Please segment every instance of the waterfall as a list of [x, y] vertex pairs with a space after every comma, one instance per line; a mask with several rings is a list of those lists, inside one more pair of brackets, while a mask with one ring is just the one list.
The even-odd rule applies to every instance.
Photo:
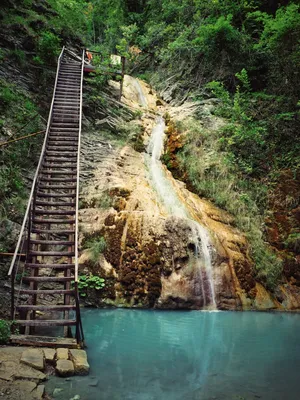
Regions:
[[202, 295], [204, 308], [216, 308], [215, 293], [212, 272], [212, 266], [210, 250], [211, 246], [209, 235], [206, 229], [193, 219], [187, 209], [178, 196], [170, 180], [167, 176], [164, 168], [160, 159], [163, 151], [165, 123], [163, 117], [158, 117], [150, 139], [147, 151], [149, 155], [148, 160], [150, 175], [153, 186], [157, 192], [159, 198], [167, 210], [169, 214], [175, 217], [187, 220], [191, 230], [194, 247], [194, 251], [196, 267], [195, 276], [195, 295]]

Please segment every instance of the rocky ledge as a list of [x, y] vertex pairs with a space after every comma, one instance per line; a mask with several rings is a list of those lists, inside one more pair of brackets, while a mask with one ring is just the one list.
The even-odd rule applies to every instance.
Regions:
[[49, 348], [25, 348], [9, 346], [0, 347], [0, 396], [8, 400], [33, 400], [45, 398], [45, 387], [43, 382], [47, 380], [47, 376], [55, 373], [59, 376], [64, 377], [68, 377], [74, 375], [87, 375], [89, 372], [89, 366], [86, 352], [83, 350], [59, 348], [55, 349]]

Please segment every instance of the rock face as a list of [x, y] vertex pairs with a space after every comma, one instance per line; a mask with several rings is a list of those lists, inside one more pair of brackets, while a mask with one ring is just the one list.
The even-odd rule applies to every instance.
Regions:
[[[105, 278], [105, 287], [102, 291], [88, 290], [85, 301], [87, 305], [132, 307], [179, 308], [198, 309], [203, 307], [203, 299], [195, 289], [199, 284], [199, 274], [193, 265], [195, 257], [195, 244], [192, 239], [191, 228], [185, 219], [172, 216], [166, 211], [154, 189], [150, 178], [147, 161], [147, 154], [138, 152], [128, 145], [121, 147], [97, 148], [95, 140], [93, 156], [96, 162], [91, 162], [89, 156], [84, 156], [83, 164], [88, 163], [90, 175], [82, 183], [83, 189], [81, 195], [83, 207], [80, 211], [81, 241], [83, 245], [94, 240], [105, 239], [106, 248], [96, 261], [91, 259], [89, 250], [82, 251], [80, 261], [82, 273], [91, 273]], [[299, 307], [299, 291], [290, 287], [279, 289], [282, 298], [280, 302], [255, 281], [253, 264], [249, 256], [248, 244], [243, 234], [233, 227], [234, 218], [188, 190], [185, 184], [174, 179], [167, 169], [163, 172], [167, 177], [172, 188], [194, 221], [198, 222], [209, 232], [212, 269], [217, 308], [227, 310], [292, 308]], [[149, 95], [150, 88], [144, 85], [140, 88], [144, 93], [149, 109], [142, 117], [142, 124], [144, 128], [142, 151], [146, 149], [152, 129], [155, 123], [156, 102], [157, 98], [153, 94]], [[205, 103], [180, 108], [185, 117], [194, 112], [196, 107], [198, 112], [208, 113], [210, 105]], [[124, 101], [132, 105], [137, 101], [138, 95], [129, 95]], [[124, 92], [132, 90], [133, 84], [129, 79]], [[175, 149], [182, 144], [173, 141], [169, 144]], [[161, 108], [158, 112], [163, 113], [165, 109]], [[172, 109], [173, 113], [178, 113], [177, 109]], [[208, 284], [204, 279], [204, 287]]]

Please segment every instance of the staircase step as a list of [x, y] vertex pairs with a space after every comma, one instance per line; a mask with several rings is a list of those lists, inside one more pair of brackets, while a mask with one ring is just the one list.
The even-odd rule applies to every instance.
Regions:
[[[75, 215], [76, 211], [74, 210], [50, 210], [38, 209], [34, 209], [33, 214], [36, 215], [67, 215], [72, 216], [70, 215]], [[50, 204], [46, 205], [48, 206], [52, 205]]]
[[75, 171], [56, 171], [52, 169], [46, 170], [48, 169], [42, 169], [40, 173], [43, 175], [61, 175], [70, 176], [75, 175], [78, 173]]
[[75, 111], [69, 110], [61, 110], [55, 109], [54, 112], [53, 120], [54, 120], [58, 117], [61, 118], [61, 117], [65, 118], [66, 117], [71, 118], [78, 119], [80, 114], [79, 115], [79, 110], [73, 110]]
[[76, 159], [75, 158], [72, 162], [72, 164], [70, 164], [70, 160], [67, 158], [62, 158], [56, 159], [58, 158], [47, 156], [49, 157], [45, 157], [45, 161], [48, 163], [50, 162], [59, 163], [57, 162], [62, 163], [58, 165], [62, 168], [67, 168], [67, 166], [63, 163], [65, 163], [70, 167], [68, 168], [73, 168], [73, 164], [75, 169], [77, 165], [76, 163]]
[[31, 263], [26, 263], [26, 267], [31, 268], [44, 268], [61, 269], [73, 269], [75, 268], [75, 264], [49, 264]]
[[73, 97], [75, 96], [69, 97], [71, 96], [63, 96], [57, 95], [55, 98], [54, 102], [54, 106], [59, 105], [66, 106], [70, 105], [76, 107], [78, 107], [80, 104], [80, 98], [77, 97], [79, 96]]
[[40, 206], [54, 206], [52, 207], [69, 206], [74, 207], [76, 206], [76, 202], [45, 202], [37, 200], [35, 201], [35, 205]]
[[74, 105], [69, 105], [71, 106], [66, 105], [64, 106], [54, 106], [53, 108], [54, 112], [55, 110], [64, 111], [64, 110], [78, 112], [79, 114], [80, 110], [80, 106]]
[[70, 235], [75, 234], [75, 231], [73, 230], [64, 230], [50, 229], [52, 230], [47, 229], [43, 230], [43, 229], [32, 228], [31, 231], [33, 233], [44, 234], [48, 234], [65, 235]]
[[67, 245], [71, 246], [75, 244], [75, 242], [74, 241], [52, 240], [35, 240], [31, 239], [30, 242], [30, 244], [37, 244], [54, 245]]
[[53, 189], [70, 190], [74, 190], [76, 189], [76, 185], [72, 185], [66, 186], [68, 185], [61, 186], [63, 185], [50, 185], [46, 186], [42, 185], [39, 185], [38, 188], [41, 189]]
[[46, 178], [42, 177], [40, 180], [40, 182], [75, 182], [78, 180], [75, 178]]
[[70, 146], [72, 145], [65, 147], [58, 147], [49, 144], [47, 147], [47, 153], [50, 152], [54, 152], [58, 151], [59, 152], [63, 152], [63, 156], [64, 155], [69, 152], [73, 152], [76, 153], [78, 149], [78, 147]]
[[81, 80], [81, 72], [71, 72], [67, 70], [60, 70], [58, 76], [60, 80], [62, 78], [67, 79], [65, 78], [76, 79]]
[[32, 222], [35, 224], [70, 224], [70, 225], [75, 223], [75, 219], [40, 219], [34, 218]]
[[[44, 163], [43, 166], [45, 168], [52, 168], [69, 169], [74, 169], [74, 172], [75, 173], [76, 173], [75, 169], [77, 166], [77, 164], [75, 163], [63, 163], [59, 164], [49, 163]], [[73, 172], [73, 171], [69, 171], [72, 172]], [[56, 161], [57, 163], [57, 160]]]
[[67, 311], [74, 310], [76, 309], [76, 305], [48, 305], [50, 306], [42, 305], [20, 305], [15, 308], [19, 311], [25, 310], [23, 311], [38, 311], [36, 310], [43, 311]]
[[75, 198], [76, 196], [76, 194], [74, 193], [64, 193], [60, 194], [56, 193], [51, 193], [37, 192], [37, 196], [39, 197], [48, 198]]
[[48, 277], [44, 276], [40, 277], [36, 277], [24, 276], [23, 279], [23, 281], [37, 282], [69, 282], [74, 281], [74, 277]]
[[78, 141], [79, 140], [75, 139], [69, 141], [65, 140], [61, 140], [58, 138], [50, 138], [48, 142], [48, 146], [54, 147], [63, 148], [68, 148], [68, 150], [73, 149], [77, 152], [78, 150]]
[[58, 128], [60, 127], [51, 127], [50, 129], [50, 133], [58, 133], [58, 132], [66, 134], [65, 133], [71, 134], [73, 131], [73, 133], [78, 135], [78, 129], [80, 128], [74, 128], [64, 127]]
[[[67, 156], [74, 158], [76, 157], [77, 159], [77, 155], [76, 152], [64, 152], [63, 154], [58, 152], [50, 151], [46, 150], [46, 157], [51, 156], [49, 157], [53, 157], [53, 156], [65, 159], [64, 157]], [[68, 160], [67, 158], [66, 160]]]
[[75, 252], [74, 251], [70, 252], [56, 251], [34, 251], [30, 250], [30, 255], [39, 256], [50, 256], [73, 257], [75, 256]]
[[78, 129], [79, 124], [78, 122], [74, 123], [70, 122], [71, 123], [59, 122], [55, 122], [51, 123], [51, 129], [55, 128], [56, 129], [63, 129], [67, 128]]
[[27, 326], [67, 326], [76, 325], [76, 320], [17, 320], [14, 322], [18, 325]]
[[77, 125], [79, 120], [79, 116], [78, 115], [74, 115], [68, 116], [64, 113], [61, 114], [57, 113], [54, 116], [53, 114], [52, 122], [52, 126], [54, 126], [56, 124], [69, 125], [69, 124], [73, 125]]
[[64, 135], [55, 133], [50, 133], [49, 138], [50, 141], [54, 140], [70, 142], [74, 142], [78, 143], [78, 135], [75, 135], [71, 133], [65, 134]]
[[50, 294], [48, 295], [54, 294], [73, 295], [75, 294], [75, 290], [54, 289], [48, 290], [39, 289], [39, 290], [21, 289], [20, 292], [20, 294], [36, 295], [45, 294]]
[[74, 92], [79, 93], [80, 91], [80, 84], [76, 83], [72, 83], [72, 81], [67, 82], [59, 80], [58, 81], [56, 89], [56, 93], [60, 91], [63, 92], [67, 91], [68, 92]]

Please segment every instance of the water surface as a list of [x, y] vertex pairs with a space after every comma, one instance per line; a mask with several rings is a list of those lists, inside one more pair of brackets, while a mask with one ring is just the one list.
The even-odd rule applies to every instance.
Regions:
[[83, 325], [85, 329], [88, 356], [91, 368], [90, 375], [86, 377], [60, 378], [51, 378], [47, 385], [50, 395], [55, 387], [63, 389], [55, 398], [67, 400], [79, 394], [81, 400], [124, 400], [258, 400], [299, 400], [300, 342], [299, 338], [300, 326], [300, 315], [280, 313], [173, 311], [104, 310], [83, 310]]

